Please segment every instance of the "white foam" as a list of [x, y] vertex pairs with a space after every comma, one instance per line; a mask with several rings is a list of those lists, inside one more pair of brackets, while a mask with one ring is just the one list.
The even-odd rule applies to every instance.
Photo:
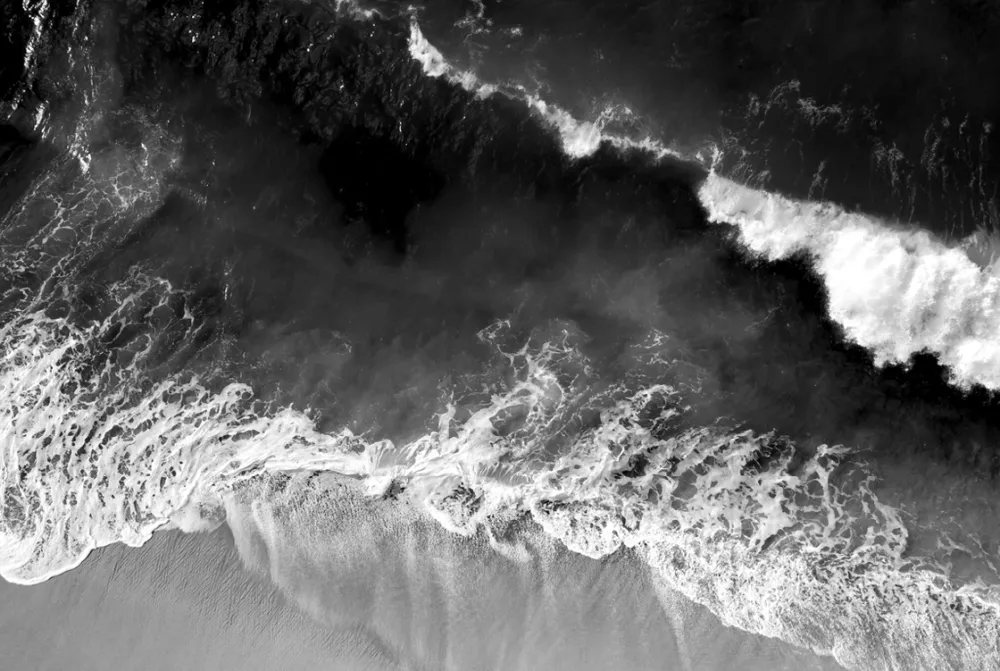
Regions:
[[[318, 433], [306, 413], [287, 408], [265, 415], [254, 412], [249, 387], [234, 383], [215, 394], [194, 378], [172, 377], [136, 396], [142, 378], [135, 368], [106, 364], [95, 372], [91, 348], [106, 330], [127, 317], [131, 304], [166, 303], [175, 292], [166, 282], [136, 274], [116, 288], [123, 309], [85, 331], [39, 314], [24, 315], [4, 328], [0, 361], [0, 393], [8, 402], [0, 411], [0, 484], [5, 520], [0, 530], [0, 572], [11, 582], [34, 583], [73, 567], [93, 548], [117, 541], [138, 546], [166, 524], [195, 531], [215, 525], [234, 488], [267, 472], [331, 471], [358, 477], [369, 496], [392, 494], [454, 532], [467, 536], [527, 510], [543, 529], [573, 551], [600, 558], [624, 546], [635, 548], [669, 583], [738, 627], [809, 646], [866, 669], [920, 668], [866, 663], [904, 652], [919, 663], [940, 661], [941, 651], [919, 649], [924, 632], [959, 628], [953, 604], [982, 613], [977, 630], [965, 632], [964, 669], [986, 669], [971, 656], [996, 644], [996, 615], [972, 594], [958, 597], [937, 574], [915, 569], [903, 556], [910, 539], [898, 513], [875, 496], [865, 469], [843, 446], [823, 446], [792, 469], [794, 446], [771, 435], [727, 431], [724, 426], [681, 428], [686, 411], [678, 391], [642, 377], [642, 361], [663, 359], [670, 340], [656, 333], [635, 349], [638, 374], [615, 386], [597, 384], [589, 361], [575, 348], [576, 330], [560, 322], [539, 328], [525, 343], [510, 351], [510, 323], [500, 321], [479, 334], [510, 370], [501, 377], [513, 381], [459, 415], [460, 398], [448, 401], [435, 430], [405, 445], [366, 441], [345, 430], [333, 435]], [[601, 413], [598, 427], [567, 430], [584, 409]], [[889, 597], [903, 622], [878, 619]], [[262, 516], [254, 525], [267, 529], [266, 510], [254, 508]], [[135, 352], [137, 362], [152, 345], [152, 338]]]
[[23, 62], [24, 76], [31, 76], [33, 68], [33, 61], [36, 55], [36, 48], [41, 38], [44, 24], [51, 10], [50, 4], [45, 0], [39, 0], [35, 4], [28, 0], [22, 0], [22, 8], [31, 18], [33, 26], [26, 45]]
[[421, 64], [423, 72], [428, 76], [435, 78], [444, 78], [448, 81], [459, 86], [465, 90], [475, 93], [483, 99], [497, 92], [495, 87], [482, 81], [472, 72], [458, 69], [449, 64], [439, 50], [426, 39], [414, 16], [410, 22], [409, 52], [412, 58]]
[[802, 253], [811, 259], [828, 292], [830, 317], [842, 326], [849, 339], [873, 351], [877, 364], [907, 363], [914, 354], [924, 351], [934, 352], [949, 369], [952, 383], [964, 388], [976, 383], [990, 389], [1000, 389], [1000, 279], [993, 272], [984, 272], [961, 247], [949, 246], [925, 230], [892, 226], [871, 216], [848, 212], [834, 204], [799, 201], [746, 187], [712, 173], [698, 191], [712, 221], [736, 225], [740, 240], [750, 254], [774, 261]]
[[[0, 393], [6, 401], [0, 411], [0, 485], [5, 506], [2, 533], [6, 541], [0, 551], [0, 576], [23, 585], [41, 581], [75, 566], [93, 549], [116, 541], [141, 546], [156, 529], [171, 521], [187, 528], [197, 527], [191, 507], [210, 505], [227, 487], [265, 466], [276, 469], [329, 469], [355, 474], [369, 471], [363, 456], [350, 452], [351, 435], [318, 435], [306, 415], [287, 409], [265, 418], [255, 415], [247, 406], [252, 393], [245, 385], [233, 384], [213, 395], [195, 379], [168, 379], [135, 399], [135, 373], [107, 364], [102, 370], [92, 371], [90, 346], [121, 317], [120, 313], [84, 332], [36, 313], [18, 318], [4, 329], [0, 363]], [[134, 354], [139, 362], [145, 353], [142, 349]]]
[[561, 139], [563, 148], [566, 154], [573, 158], [581, 158], [592, 155], [598, 150], [603, 139], [600, 127], [595, 123], [578, 121], [564, 110], [554, 105], [550, 105], [537, 96], [527, 96], [526, 101], [528, 105], [538, 112], [547, 123], [556, 129]]
[[[500, 323], [482, 333], [484, 342], [493, 343], [516, 370], [515, 382], [459, 424], [452, 406], [442, 415], [439, 430], [392, 451], [408, 455], [391, 468], [398, 495], [449, 529], [467, 536], [482, 528], [488, 534], [497, 517], [510, 519], [510, 510], [528, 510], [538, 525], [573, 551], [596, 559], [630, 546], [674, 588], [718, 614], [725, 623], [833, 655], [851, 668], [878, 670], [924, 668], [994, 669], [999, 619], [995, 610], [972, 593], [960, 594], [949, 588], [940, 573], [914, 568], [906, 553], [911, 539], [899, 513], [875, 496], [866, 466], [842, 446], [821, 446], [807, 459], [795, 458], [795, 446], [772, 435], [728, 431], [722, 426], [683, 429], [676, 422], [686, 414], [680, 394], [663, 384], [613, 387], [593, 395], [586, 362], [564, 337], [505, 351], [500, 344], [509, 325]], [[583, 408], [601, 408], [601, 424], [553, 445], [553, 437]], [[518, 427], [499, 431], [508, 410], [523, 407]], [[255, 503], [257, 528], [269, 528], [266, 499]], [[962, 645], [940, 642], [947, 636], [958, 636]], [[567, 383], [566, 369], [583, 372]], [[306, 534], [302, 542], [316, 544], [315, 534]], [[975, 627], [963, 618], [975, 612]]]
[[440, 51], [425, 38], [414, 15], [410, 19], [409, 51], [412, 58], [420, 63], [425, 75], [435, 78], [444, 78], [483, 99], [497, 93], [522, 102], [541, 117], [545, 123], [557, 132], [564, 152], [573, 159], [581, 159], [593, 155], [603, 143], [608, 143], [622, 150], [637, 150], [649, 153], [657, 159], [667, 156], [680, 157], [678, 152], [649, 136], [637, 139], [604, 133], [604, 127], [623, 112], [620, 106], [610, 105], [600, 110], [593, 121], [580, 121], [564, 109], [543, 99], [520, 84], [506, 82], [498, 84], [484, 82], [474, 72], [458, 69], [451, 65]]
[[[713, 222], [737, 225], [741, 241], [752, 255], [774, 261], [802, 253], [812, 258], [829, 294], [829, 316], [843, 327], [848, 338], [873, 352], [877, 365], [908, 363], [914, 354], [932, 351], [949, 370], [951, 382], [964, 389], [977, 384], [992, 390], [1000, 388], [1000, 343], [994, 335], [1000, 332], [1000, 277], [993, 272], [996, 242], [984, 235], [974, 236], [975, 244], [949, 245], [918, 228], [895, 226], [871, 216], [848, 212], [832, 203], [799, 201], [738, 184], [711, 171], [698, 193]], [[604, 142], [625, 151], [639, 150], [656, 160], [669, 156], [713, 167], [719, 158], [717, 149], [710, 158], [703, 151], [687, 157], [652, 138], [637, 140], [603, 132], [604, 127], [617, 111], [612, 107], [602, 111], [594, 121], [582, 121], [520, 86], [503, 86], [503, 94], [521, 99], [558, 133], [564, 153], [575, 159], [592, 155]], [[414, 19], [412, 23], [411, 52], [423, 64], [425, 73], [436, 77], [453, 71], [441, 53], [421, 35]], [[810, 120], [843, 114], [837, 106], [822, 108], [804, 98], [798, 103]], [[796, 92], [799, 82], [792, 81], [786, 87]], [[470, 81], [478, 81], [472, 73], [462, 73]], [[768, 105], [780, 94], [772, 92]], [[981, 264], [971, 261], [982, 256]], [[980, 265], [990, 265], [985, 273]]]
[[[953, 589], [946, 580], [948, 561], [928, 572], [935, 562], [904, 556], [909, 536], [899, 512], [874, 496], [864, 465], [855, 461], [856, 477], [832, 476], [848, 450], [825, 447], [794, 477], [780, 466], [755, 479], [738, 470], [765, 438], [708, 433], [677, 436], [645, 470], [649, 474], [618, 489], [623, 462], [610, 459], [606, 446], [651, 441], [632, 422], [632, 429], [609, 439], [581, 436], [557, 467], [551, 467], [519, 496], [545, 530], [580, 553], [598, 557], [624, 545], [633, 546], [673, 586], [735, 626], [831, 654], [850, 668], [879, 670], [929, 668], [994, 669], [999, 658], [1000, 619], [980, 584]], [[712, 172], [698, 193], [713, 221], [735, 224], [750, 254], [775, 261], [799, 253], [811, 256], [830, 294], [830, 314], [853, 340], [873, 351], [879, 363], [904, 362], [921, 349], [937, 352], [959, 386], [979, 383], [994, 389], [1000, 382], [1000, 347], [995, 346], [997, 279], [974, 264], [965, 251], [946, 245], [926, 232], [898, 227], [824, 203], [802, 203], [738, 185]], [[601, 118], [583, 122], [516, 85], [503, 87], [503, 94], [522, 99], [556, 131], [569, 158], [590, 156], [605, 142], [624, 150], [643, 150], [656, 160], [670, 154], [712, 168], [720, 157], [716, 147], [684, 157], [652, 139], [640, 141], [604, 133]], [[835, 108], [820, 109], [810, 101], [801, 109], [813, 122], [841, 112]], [[600, 431], [618, 431], [614, 416], [604, 414]], [[663, 455], [682, 456], [678, 476]]]
[[[139, 124], [145, 139], [136, 147], [110, 145], [93, 153], [85, 171], [71, 155], [55, 161], [4, 218], [0, 242], [4, 262], [0, 270], [19, 288], [4, 297], [9, 311], [0, 333], [0, 501], [0, 575], [13, 582], [34, 583], [74, 567], [94, 548], [114, 542], [141, 545], [155, 529], [169, 523], [191, 529], [211, 524], [205, 514], [224, 488], [267, 464], [277, 468], [334, 468], [348, 472], [365, 470], [363, 455], [339, 456], [352, 437], [317, 435], [308, 416], [288, 409], [266, 417], [256, 416], [246, 402], [252, 391], [241, 384], [211, 394], [195, 377], [171, 377], [141, 391], [139, 373], [144, 357], [155, 350], [158, 330], [150, 327], [119, 352], [125, 363], [97, 358], [97, 350], [123, 326], [140, 326], [146, 309], [170, 315], [170, 301], [181, 297], [167, 282], [136, 269], [107, 290], [106, 300], [116, 308], [102, 319], [82, 326], [44, 315], [46, 307], [61, 298], [75, 268], [102, 249], [115, 246], [163, 201], [165, 178], [178, 159], [178, 144], [156, 127]], [[192, 336], [199, 327], [187, 309], [168, 323]], [[38, 280], [26, 286], [17, 277], [32, 277]]]

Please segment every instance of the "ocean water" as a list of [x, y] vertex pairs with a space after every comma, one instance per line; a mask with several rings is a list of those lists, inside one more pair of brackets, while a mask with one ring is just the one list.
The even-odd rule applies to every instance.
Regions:
[[[141, 658], [174, 668], [274, 668], [295, 651], [297, 668], [366, 668], [995, 669], [1000, 662], [995, 478], [1000, 354], [991, 97], [993, 14], [979, 5], [745, 4], [548, 5], [237, 2], [41, 2], [3, 5], [10, 27], [2, 46], [22, 57], [2, 65], [0, 159], [0, 574], [11, 584], [1, 638], [23, 668], [60, 668], [82, 648], [92, 668], [149, 668]], [[49, 617], [59, 603], [59, 646], [31, 643], [22, 623]], [[126, 617], [140, 645], [98, 653]], [[163, 653], [195, 623], [199, 632], [185, 658]]]

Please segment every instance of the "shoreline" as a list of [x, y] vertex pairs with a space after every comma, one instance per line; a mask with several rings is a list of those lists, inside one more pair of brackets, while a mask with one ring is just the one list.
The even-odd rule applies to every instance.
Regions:
[[[596, 561], [563, 550], [520, 566], [493, 553], [483, 556], [481, 544], [411, 520], [399, 520], [416, 534], [391, 546], [399, 551], [373, 557], [364, 542], [379, 526], [344, 526], [345, 519], [316, 513], [315, 523], [347, 531], [326, 548], [281, 545], [283, 555], [268, 557], [270, 567], [321, 569], [277, 588], [261, 573], [245, 568], [228, 522], [211, 532], [193, 534], [162, 530], [140, 549], [116, 544], [93, 551], [78, 568], [37, 585], [21, 586], [0, 582], [0, 642], [13, 669], [73, 668], [84, 671], [112, 668], [254, 670], [289, 669], [429, 669], [466, 668], [471, 660], [491, 669], [490, 658], [510, 669], [597, 669], [614, 654], [627, 654], [634, 670], [661, 668], [667, 659], [684, 671], [721, 671], [738, 658], [746, 671], [831, 671], [841, 668], [833, 661], [783, 643], [721, 625], [708, 610], [650, 581], [638, 562], [622, 553]], [[341, 574], [330, 576], [327, 549], [337, 555]], [[302, 610], [301, 594], [313, 599], [312, 618]], [[346, 617], [333, 616], [330, 605], [347, 607]], [[338, 594], [336, 585], [360, 585], [360, 589]], [[362, 598], [370, 607], [359, 601], [337, 601], [337, 596]]]

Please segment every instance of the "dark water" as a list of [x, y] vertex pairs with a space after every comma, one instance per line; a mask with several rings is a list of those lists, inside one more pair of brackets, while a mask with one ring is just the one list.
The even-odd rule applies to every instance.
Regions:
[[430, 39], [460, 64], [471, 64], [489, 80], [536, 78], [549, 100], [562, 104], [580, 118], [592, 118], [610, 105], [628, 106], [635, 114], [631, 122], [622, 120], [623, 132], [672, 140], [679, 147], [699, 149], [707, 139], [733, 148], [724, 169], [755, 185], [802, 198], [827, 199], [874, 214], [916, 222], [937, 231], [960, 235], [996, 225], [996, 139], [992, 131], [998, 103], [992, 86], [998, 61], [995, 44], [1000, 25], [989, 3], [963, 2], [792, 2], [552, 3], [508, 2], [428, 3], [421, 23]]
[[[856, 669], [995, 668], [996, 651], [996, 365], [992, 311], [998, 299], [987, 252], [961, 251], [959, 240], [993, 226], [991, 16], [983, 6], [792, 3], [598, 5], [495, 3], [410, 8], [292, 3], [179, 2], [8, 5], [7, 51], [23, 55], [2, 65], [0, 280], [3, 516], [0, 565], [11, 582], [67, 581], [90, 550], [123, 540], [157, 561], [180, 552], [152, 532], [168, 522], [190, 531], [230, 524], [239, 554], [323, 625], [365, 624], [402, 668], [659, 668], [657, 660], [676, 657], [683, 668], [808, 668], [807, 647]], [[671, 615], [703, 607], [748, 635], [720, 632], [723, 653]], [[301, 474], [326, 470], [358, 477], [360, 502]], [[422, 35], [452, 64], [444, 76], [420, 64]], [[606, 141], [574, 154], [580, 122], [598, 123]], [[524, 574], [509, 554], [519, 543], [548, 558]], [[272, 638], [302, 635], [291, 613]], [[660, 156], [637, 147], [645, 139], [673, 152]], [[475, 571], [511, 585], [508, 598]], [[566, 574], [594, 575], [562, 589]], [[566, 112], [561, 136], [552, 104]]]

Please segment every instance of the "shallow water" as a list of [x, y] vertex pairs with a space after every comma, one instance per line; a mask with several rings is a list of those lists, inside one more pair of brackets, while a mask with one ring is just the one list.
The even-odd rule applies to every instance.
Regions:
[[[833, 671], [841, 667], [786, 644], [721, 625], [711, 613], [651, 579], [641, 563], [623, 553], [601, 561], [573, 555], [533, 535], [544, 547], [536, 547], [528, 564], [499, 556], [482, 538], [463, 541], [429, 523], [394, 528], [385, 511], [362, 504], [360, 509], [342, 500], [332, 508], [308, 508], [315, 528], [337, 529], [312, 544], [272, 534], [266, 562], [248, 570], [227, 527], [208, 533], [159, 532], [140, 549], [112, 546], [98, 550], [73, 571], [31, 588], [0, 583], [0, 643], [6, 668], [17, 669], [264, 669], [470, 669], [540, 670], [603, 669], [722, 671], [737, 663], [749, 671]], [[244, 546], [262, 542], [261, 536], [241, 527], [237, 532]], [[289, 527], [268, 526], [272, 533], [296, 533]]]

